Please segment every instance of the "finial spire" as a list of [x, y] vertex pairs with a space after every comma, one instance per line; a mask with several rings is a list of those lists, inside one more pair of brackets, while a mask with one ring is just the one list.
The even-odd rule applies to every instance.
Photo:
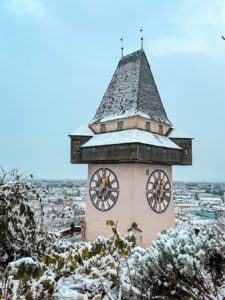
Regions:
[[123, 42], [123, 38], [122, 36], [120, 40], [121, 42], [121, 46], [122, 44], [121, 48], [122, 54], [122, 59], [123, 57], [123, 49], [124, 51]]
[[140, 29], [141, 39], [141, 50], [143, 50], [143, 28]]

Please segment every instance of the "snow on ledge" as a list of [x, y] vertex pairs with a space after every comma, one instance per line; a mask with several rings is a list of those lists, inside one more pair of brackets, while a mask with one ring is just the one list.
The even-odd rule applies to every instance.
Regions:
[[90, 147], [108, 145], [122, 144], [133, 143], [139, 143], [156, 146], [161, 147], [176, 149], [181, 149], [178, 145], [173, 142], [170, 138], [149, 132], [137, 129], [131, 129], [129, 130], [125, 130], [106, 133], [98, 134], [94, 135], [90, 140], [80, 147]]
[[171, 123], [169, 122], [156, 117], [155, 118], [151, 118], [148, 114], [142, 112], [132, 111], [132, 110], [123, 114], [117, 115], [111, 115], [104, 117], [101, 119], [93, 119], [91, 122], [91, 124], [97, 123], [101, 123], [114, 120], [127, 118], [139, 116], [145, 118], [152, 120], [158, 121], [159, 122], [163, 124], [167, 124], [171, 125]]
[[84, 125], [82, 126], [81, 126], [78, 128], [73, 132], [68, 135], [72, 136], [93, 136], [94, 134], [92, 130], [87, 126], [89, 125]]
[[170, 138], [182, 138], [193, 139], [193, 137], [179, 129], [177, 129], [173, 128], [173, 129], [169, 135], [167, 136]]

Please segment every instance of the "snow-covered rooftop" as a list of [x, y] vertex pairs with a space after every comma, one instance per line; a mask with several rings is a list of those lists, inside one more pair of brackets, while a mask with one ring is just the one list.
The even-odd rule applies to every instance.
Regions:
[[170, 138], [184, 138], [193, 139], [193, 137], [179, 129], [177, 129], [173, 128], [173, 129], [169, 135], [167, 136]]
[[73, 132], [68, 135], [75, 136], [93, 136], [94, 134], [92, 130], [87, 126], [89, 125], [85, 125], [81, 126], [78, 128]]
[[129, 129], [131, 130], [126, 130], [107, 133], [97, 134], [93, 136], [90, 140], [80, 147], [89, 147], [107, 145], [121, 144], [134, 143], [139, 143], [156, 146], [161, 147], [176, 149], [181, 149], [180, 147], [167, 137], [149, 132], [137, 129]]
[[[104, 122], [110, 121], [118, 119], [122, 119], [131, 117], [138, 116], [145, 118], [151, 118], [146, 113], [134, 111], [135, 110], [127, 110], [126, 113], [121, 114], [109, 115], [105, 117], [100, 120], [101, 123]], [[156, 116], [155, 119], [157, 121], [161, 122], [161, 119]]]
[[167, 124], [171, 124], [167, 116], [164, 108], [156, 85], [145, 53], [142, 49], [135, 52], [123, 57], [120, 61], [114, 73], [109, 85], [92, 122], [96, 123], [111, 119], [115, 119], [115, 116], [125, 115], [130, 116], [140, 115], [141, 112], [149, 118]]

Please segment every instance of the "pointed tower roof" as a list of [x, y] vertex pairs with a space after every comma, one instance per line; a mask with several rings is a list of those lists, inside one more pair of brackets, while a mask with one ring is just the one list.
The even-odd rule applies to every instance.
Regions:
[[135, 116], [139, 115], [156, 121], [171, 125], [164, 108], [156, 85], [145, 53], [143, 50], [139, 50], [122, 58], [119, 62], [104, 96], [99, 106], [92, 123], [105, 122], [105, 121], [120, 118]]

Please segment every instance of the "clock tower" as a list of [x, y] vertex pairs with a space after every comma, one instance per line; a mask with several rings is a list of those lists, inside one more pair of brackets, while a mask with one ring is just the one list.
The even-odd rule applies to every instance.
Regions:
[[85, 237], [87, 241], [93, 241], [98, 235], [109, 236], [112, 230], [106, 226], [106, 220], [112, 220], [117, 223], [118, 230], [123, 236], [131, 230], [136, 236], [139, 246], [147, 247], [157, 238], [157, 234], [175, 226], [175, 221], [172, 182], [172, 165], [192, 165], [192, 138], [181, 130], [175, 129], [168, 118], [164, 108], [145, 53], [142, 49], [121, 58], [100, 104], [92, 121], [88, 125], [80, 127], [69, 135], [71, 139], [71, 163], [78, 164], [88, 164], [87, 196], [85, 222]]

